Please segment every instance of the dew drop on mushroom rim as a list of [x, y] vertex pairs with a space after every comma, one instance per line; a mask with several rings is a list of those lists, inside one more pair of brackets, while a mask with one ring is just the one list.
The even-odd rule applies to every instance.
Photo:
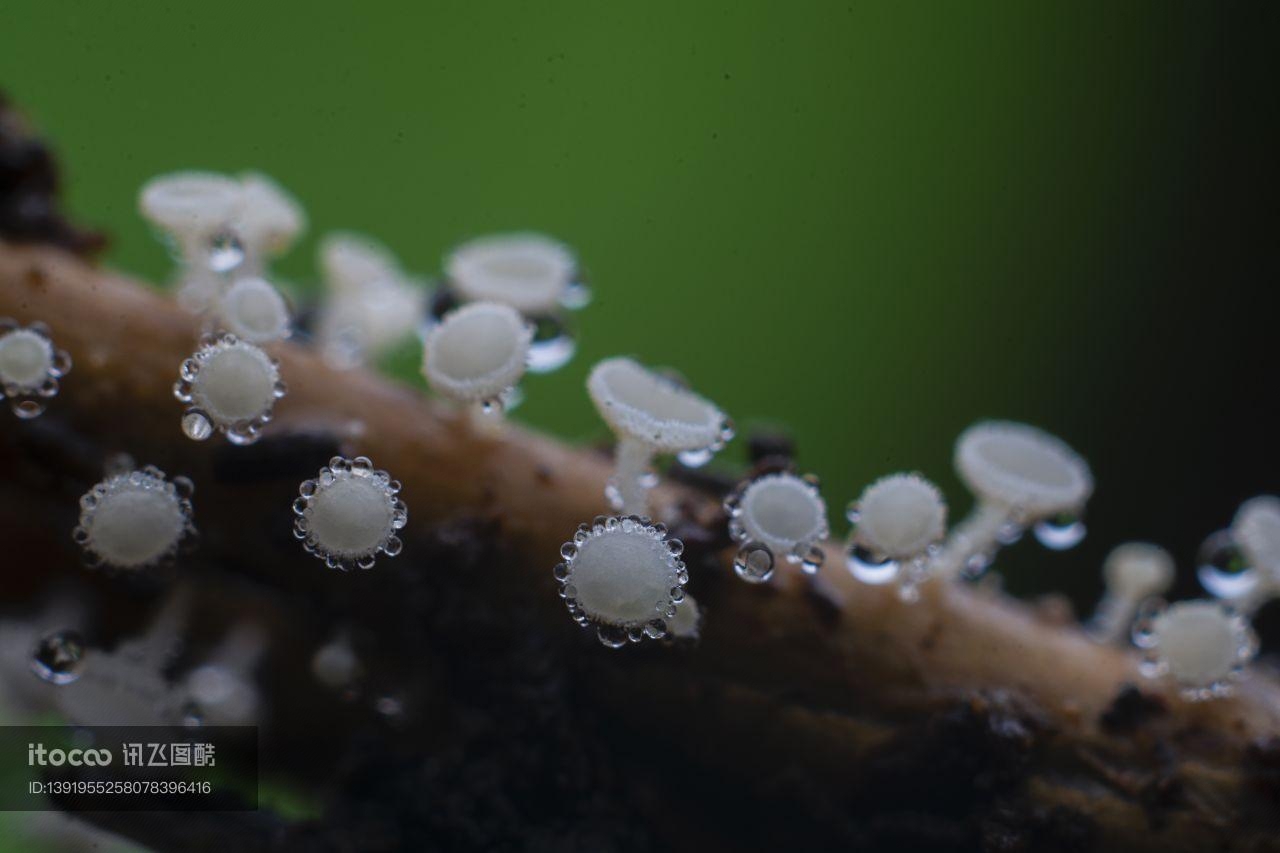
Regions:
[[779, 559], [798, 565], [808, 574], [816, 573], [826, 557], [820, 543], [829, 535], [826, 505], [820, 494], [815, 476], [801, 477], [789, 472], [774, 472], [746, 481], [725, 499], [724, 508], [729, 516], [729, 535], [740, 547], [733, 561], [735, 575], [750, 583], [762, 583], [770, 580]]
[[152, 465], [139, 470], [123, 471], [111, 475], [88, 491], [80, 500], [81, 513], [72, 538], [84, 549], [89, 565], [126, 570], [138, 570], [172, 558], [185, 537], [194, 535], [191, 498], [195, 488], [189, 479], [179, 476], [168, 482], [163, 472]]
[[661, 638], [667, 634], [667, 622], [677, 616], [677, 606], [684, 598], [683, 588], [688, 579], [686, 567], [679, 558], [683, 551], [681, 540], [668, 538], [665, 526], [637, 516], [615, 517], [598, 516], [591, 524], [581, 524], [572, 541], [562, 545], [561, 555], [564, 561], [555, 567], [554, 575], [571, 617], [582, 627], [594, 627], [601, 643], [611, 648], [619, 648], [630, 642]]
[[407, 506], [398, 496], [401, 484], [384, 471], [375, 469], [370, 459], [361, 456], [349, 461], [343, 457], [334, 457], [315, 479], [302, 482], [292, 508], [295, 515], [294, 533], [308, 552], [323, 560], [329, 568], [345, 570], [372, 568], [379, 553], [392, 558], [401, 552], [402, 544], [397, 534], [407, 523]]
[[0, 400], [7, 400], [12, 411], [18, 418], [29, 419], [39, 416], [45, 410], [48, 400], [57, 395], [61, 379], [71, 370], [71, 358], [65, 351], [55, 348], [48, 329], [43, 323], [35, 322], [24, 328], [10, 318], [0, 318]]
[[731, 421], [710, 401], [625, 357], [615, 357], [598, 362], [587, 379], [588, 392], [597, 410], [618, 439], [615, 454], [616, 470], [607, 492], [611, 505], [625, 513], [643, 513], [647, 511], [649, 484], [647, 478], [653, 456], [659, 453], [694, 454], [699, 462], [705, 461], [734, 435]]

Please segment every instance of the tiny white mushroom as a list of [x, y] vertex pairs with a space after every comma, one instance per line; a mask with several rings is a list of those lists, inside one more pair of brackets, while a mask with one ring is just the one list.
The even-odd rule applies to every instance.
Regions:
[[647, 638], [660, 639], [667, 634], [667, 621], [676, 618], [678, 605], [684, 597], [683, 587], [688, 579], [687, 569], [679, 557], [683, 550], [681, 540], [668, 538], [665, 526], [651, 524], [647, 518], [628, 516], [620, 518], [599, 516], [590, 524], [581, 524], [572, 541], [562, 545], [561, 554], [564, 561], [555, 567], [554, 575], [560, 586], [560, 594], [574, 620], [583, 627], [594, 626], [601, 643], [614, 649]]
[[1174, 561], [1167, 551], [1157, 545], [1138, 542], [1120, 544], [1108, 554], [1103, 566], [1106, 591], [1086, 629], [1092, 638], [1101, 643], [1114, 643], [1127, 638], [1135, 615], [1144, 601], [1167, 591], [1174, 581]]
[[259, 691], [252, 677], [266, 647], [265, 633], [256, 625], [246, 623], [234, 627], [217, 647], [209, 658], [188, 672], [179, 689], [186, 694], [182, 710], [185, 723], [201, 725], [250, 725], [256, 720], [260, 703]]
[[142, 469], [112, 474], [89, 490], [80, 500], [81, 514], [72, 538], [84, 549], [90, 565], [126, 570], [137, 570], [171, 558], [184, 538], [193, 534], [191, 495], [195, 488], [187, 478], [179, 477], [167, 482], [164, 473], [152, 465]]
[[692, 595], [686, 594], [683, 599], [677, 603], [675, 616], [666, 622], [669, 638], [676, 641], [695, 641], [699, 639], [703, 620], [703, 613], [698, 604]]
[[304, 481], [299, 488], [300, 497], [294, 501], [295, 536], [303, 541], [304, 549], [325, 561], [328, 567], [347, 571], [353, 568], [371, 569], [379, 552], [392, 558], [401, 552], [402, 544], [397, 534], [407, 524], [407, 507], [399, 497], [400, 483], [389, 476], [386, 471], [375, 470], [371, 461], [364, 456], [350, 460], [334, 456], [315, 480]]
[[271, 178], [257, 173], [247, 173], [240, 178], [241, 202], [235, 227], [244, 245], [245, 258], [240, 270], [244, 274], [258, 276], [265, 272], [267, 259], [285, 253], [295, 242], [306, 226], [306, 216], [300, 204]]
[[343, 632], [317, 649], [311, 660], [311, 670], [314, 677], [322, 684], [334, 690], [345, 690], [351, 687], [361, 674], [362, 665], [347, 635]]
[[449, 314], [428, 333], [425, 343], [422, 371], [434, 391], [461, 403], [469, 404], [473, 415], [499, 415], [503, 409], [505, 396], [509, 395], [524, 374], [532, 330], [518, 312], [508, 306], [496, 303], [476, 302], [459, 308]]
[[588, 392], [596, 408], [618, 439], [615, 455], [616, 470], [607, 492], [613, 506], [625, 512], [643, 512], [647, 508], [648, 472], [653, 456], [658, 453], [692, 454], [702, 461], [721, 448], [733, 435], [732, 422], [710, 401], [623, 356], [602, 360], [592, 370], [587, 381]]
[[221, 288], [223, 275], [239, 267], [244, 259], [244, 249], [235, 228], [244, 200], [244, 191], [240, 183], [226, 176], [208, 172], [187, 171], [158, 176], [144, 184], [139, 197], [139, 207], [143, 216], [171, 237], [184, 269], [178, 299], [191, 310], [204, 311], [214, 302]]
[[847, 545], [847, 564], [852, 574], [864, 583], [879, 584], [898, 580], [900, 594], [905, 601], [918, 599], [918, 585], [928, 577], [932, 559], [945, 532], [946, 506], [941, 493], [934, 484], [916, 474], [901, 473], [883, 477], [867, 487], [857, 501], [848, 508], [847, 517], [853, 525]]
[[552, 313], [573, 297], [578, 280], [577, 261], [570, 248], [546, 236], [535, 234], [502, 234], [477, 238], [455, 248], [445, 259], [445, 273], [448, 284], [464, 301], [487, 301], [505, 304], [528, 316], [538, 316]]
[[38, 322], [23, 328], [10, 318], [0, 318], [0, 400], [7, 399], [11, 409], [18, 418], [27, 419], [37, 417], [45, 410], [48, 400], [57, 395], [60, 384], [59, 380], [71, 370], [71, 358], [66, 352], [55, 348], [46, 325]]
[[262, 344], [283, 339], [290, 335], [290, 314], [284, 299], [273, 285], [263, 278], [239, 278], [218, 299], [218, 314], [222, 329], [249, 343]]
[[196, 440], [208, 439], [215, 430], [223, 432], [235, 444], [248, 444], [257, 440], [263, 426], [272, 420], [274, 403], [284, 396], [287, 390], [279, 375], [277, 363], [258, 347], [229, 334], [206, 342], [194, 355], [183, 362], [174, 392], [178, 400], [188, 405], [180, 421], [186, 436]]
[[957, 441], [954, 460], [957, 473], [978, 500], [974, 512], [951, 533], [935, 565], [940, 575], [953, 577], [963, 571], [979, 575], [989, 564], [998, 546], [1015, 540], [1026, 526], [1034, 525], [1037, 538], [1045, 545], [1056, 550], [1071, 547], [1083, 538], [1085, 528], [1079, 517], [1093, 489], [1093, 477], [1086, 462], [1060, 439], [1024, 423], [994, 421], [977, 423], [964, 431]]
[[737, 576], [751, 583], [762, 583], [770, 579], [779, 558], [798, 565], [808, 574], [816, 572], [826, 558], [820, 544], [828, 535], [827, 509], [814, 476], [801, 477], [789, 472], [776, 472], [763, 475], [742, 484], [726, 498], [724, 505], [729, 517], [729, 534], [740, 547], [733, 564]]
[[1234, 681], [1241, 677], [1244, 667], [1257, 653], [1257, 638], [1245, 617], [1219, 602], [1210, 599], [1179, 602], [1146, 615], [1134, 628], [1134, 643], [1146, 651], [1143, 673], [1151, 678], [1168, 677], [1177, 685], [1185, 699], [1198, 700], [1226, 695]]
[[322, 240], [319, 251], [319, 261], [323, 272], [326, 290], [316, 325], [316, 338], [327, 361], [335, 367], [343, 369], [355, 367], [381, 355], [414, 332], [425, 314], [426, 290], [422, 284], [406, 275], [388, 250], [371, 240], [354, 234], [334, 233]]

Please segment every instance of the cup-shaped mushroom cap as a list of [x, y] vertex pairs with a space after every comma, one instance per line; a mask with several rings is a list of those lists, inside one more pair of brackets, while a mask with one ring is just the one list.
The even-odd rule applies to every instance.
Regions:
[[464, 306], [451, 312], [429, 332], [425, 341], [423, 371], [428, 382], [437, 392], [458, 401], [480, 401], [496, 398], [517, 384], [524, 373], [533, 330], [514, 308], [497, 303], [479, 302]]
[[154, 178], [143, 186], [139, 199], [140, 210], [144, 217], [160, 228], [175, 235], [200, 235], [212, 233], [228, 225], [240, 214], [243, 202], [242, 186], [231, 178], [215, 173], [188, 171], [168, 174]]
[[575, 281], [577, 264], [573, 253], [564, 245], [546, 236], [535, 234], [504, 234], [478, 238], [458, 246], [445, 260], [445, 273], [450, 285], [465, 301], [496, 301], [529, 315], [547, 314], [556, 309], [566, 291]]
[[166, 481], [162, 472], [153, 468], [116, 474], [96, 485], [82, 497], [79, 525], [74, 533], [75, 540], [99, 561], [112, 567], [133, 570], [152, 564], [175, 552], [180, 541], [190, 529], [191, 505], [187, 499], [190, 483], [180, 478], [174, 482]]
[[254, 345], [239, 341], [222, 341], [201, 352], [201, 363], [191, 382], [191, 395], [195, 404], [209, 415], [215, 425], [225, 427], [261, 418], [270, 412], [278, 395], [279, 376], [277, 367], [263, 351]]
[[706, 449], [717, 449], [723, 443], [728, 427], [727, 417], [710, 401], [645, 368], [630, 358], [618, 357], [598, 362], [587, 379], [587, 391], [601, 416], [619, 438], [632, 439], [659, 452], [673, 453]]
[[25, 328], [15, 328], [10, 331], [0, 333], [0, 390], [7, 388], [22, 391], [35, 391], [45, 382], [54, 366], [55, 355], [52, 343], [48, 338], [33, 329]]
[[924, 554], [930, 546], [939, 541], [945, 532], [946, 506], [940, 492], [932, 483], [917, 475], [904, 473], [883, 477], [866, 488], [856, 503], [857, 521], [851, 537], [856, 543], [876, 554], [895, 560], [905, 560]]
[[321, 241], [318, 252], [320, 265], [327, 287], [336, 292], [358, 292], [377, 282], [386, 281], [398, 281], [404, 277], [396, 258], [388, 249], [370, 238], [347, 232], [336, 232], [326, 235]]
[[827, 518], [825, 502], [815, 487], [801, 478], [789, 473], [776, 473], [757, 478], [745, 487], [739, 498], [737, 520], [741, 523], [746, 540], [762, 542], [778, 557], [796, 552], [805, 552], [827, 535]]
[[239, 228], [244, 237], [264, 251], [273, 255], [283, 253], [291, 246], [306, 227], [306, 217], [300, 203], [268, 176], [256, 173], [247, 173], [241, 177], [242, 203], [238, 218]]
[[1172, 585], [1175, 569], [1173, 559], [1165, 549], [1153, 544], [1137, 542], [1120, 544], [1108, 554], [1103, 567], [1104, 578], [1109, 592], [1134, 601], [1165, 592]]
[[226, 330], [244, 340], [254, 343], [263, 343], [286, 338], [290, 329], [290, 319], [287, 305], [277, 289], [266, 280], [259, 278], [247, 278], [236, 281], [219, 299], [219, 315]]
[[683, 563], [676, 557], [680, 546], [672, 547], [676, 540], [668, 540], [662, 530], [633, 519], [610, 520], [607, 528], [598, 527], [566, 544], [563, 554], [566, 559], [560, 580], [571, 608], [578, 607], [589, 621], [626, 628], [643, 626], [655, 620], [666, 620], [683, 592], [678, 591], [686, 579]]
[[1093, 479], [1087, 463], [1060, 439], [1026, 424], [992, 421], [978, 423], [965, 430], [957, 441], [954, 460], [957, 472], [971, 491], [983, 500], [1015, 509], [1026, 521], [1079, 510], [1093, 491]]
[[394, 556], [400, 552], [402, 544], [397, 534], [407, 523], [407, 507], [398, 496], [400, 485], [385, 471], [375, 470], [371, 461], [364, 456], [351, 460], [334, 456], [316, 479], [304, 481], [299, 488], [300, 497], [294, 501], [295, 535], [304, 540], [304, 547], [333, 568], [371, 568], [378, 553]]
[[1280, 498], [1272, 496], [1258, 496], [1247, 501], [1238, 509], [1230, 531], [1250, 567], [1267, 573], [1275, 581], [1280, 581]]
[[1151, 633], [1160, 660], [1174, 680], [1185, 687], [1202, 688], [1225, 682], [1253, 655], [1251, 633], [1243, 619], [1215, 601], [1196, 600], [1175, 603], [1154, 618], [1151, 625]]

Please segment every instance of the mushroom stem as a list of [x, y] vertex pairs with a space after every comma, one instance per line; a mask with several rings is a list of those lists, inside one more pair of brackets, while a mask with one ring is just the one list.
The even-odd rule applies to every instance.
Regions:
[[629, 437], [622, 437], [617, 443], [615, 454], [616, 468], [614, 478], [614, 482], [621, 505], [621, 512], [626, 515], [648, 515], [648, 497], [651, 486], [645, 482], [652, 462], [653, 451], [648, 445]]
[[932, 573], [943, 579], [953, 579], [959, 576], [975, 557], [981, 557], [985, 562], [989, 562], [1001, 545], [1000, 536], [1013, 520], [1013, 514], [1010, 508], [985, 501], [979, 501], [971, 513], [950, 532], [941, 550], [932, 562]]
[[1103, 644], [1124, 643], [1129, 633], [1140, 602], [1108, 591], [1099, 602], [1093, 616], [1085, 625], [1086, 633], [1096, 642]]

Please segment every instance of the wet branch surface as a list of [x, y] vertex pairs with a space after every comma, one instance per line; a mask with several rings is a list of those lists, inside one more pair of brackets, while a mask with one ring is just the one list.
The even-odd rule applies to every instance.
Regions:
[[[367, 372], [334, 372], [300, 345], [275, 346], [290, 391], [262, 442], [248, 448], [185, 439], [171, 387], [195, 337], [193, 322], [164, 295], [53, 248], [0, 245], [0, 315], [47, 322], [76, 365], [49, 411], [36, 421], [0, 420], [0, 534], [5, 542], [4, 602], [30, 602], [57, 580], [81, 584], [94, 603], [93, 640], [106, 643], [136, 631], [176, 578], [192, 580], [198, 591], [188, 653], [194, 658], [239, 619], [263, 623], [271, 638], [259, 678], [268, 708], [262, 734], [264, 773], [318, 791], [326, 805], [321, 820], [295, 823], [232, 814], [193, 838], [182, 815], [96, 815], [94, 821], [159, 848], [434, 849], [764, 849], [772, 847], [973, 850], [1280, 848], [1280, 684], [1258, 670], [1230, 700], [1193, 705], [1140, 680], [1133, 655], [1096, 645], [1024, 603], [956, 585], [928, 584], [920, 604], [904, 606], [889, 589], [863, 586], [844, 573], [837, 547], [815, 581], [787, 568], [768, 588], [751, 587], [732, 577], [715, 493], [671, 484], [654, 493], [659, 515], [686, 541], [692, 591], [707, 612], [698, 646], [606, 649], [568, 620], [551, 574], [560, 543], [601, 510], [608, 458], [511, 426], [498, 438], [475, 435], [452, 409]], [[70, 537], [78, 496], [100, 477], [104, 458], [119, 451], [193, 479], [201, 548], [170, 571], [139, 578], [110, 578], [81, 569]], [[290, 506], [298, 485], [336, 452], [367, 455], [402, 481], [410, 514], [403, 555], [352, 575], [327, 570], [292, 539]], [[357, 695], [343, 698], [318, 686], [309, 675], [310, 654], [338, 629], [348, 629], [367, 670]], [[378, 697], [395, 698], [400, 713], [376, 712]]]

